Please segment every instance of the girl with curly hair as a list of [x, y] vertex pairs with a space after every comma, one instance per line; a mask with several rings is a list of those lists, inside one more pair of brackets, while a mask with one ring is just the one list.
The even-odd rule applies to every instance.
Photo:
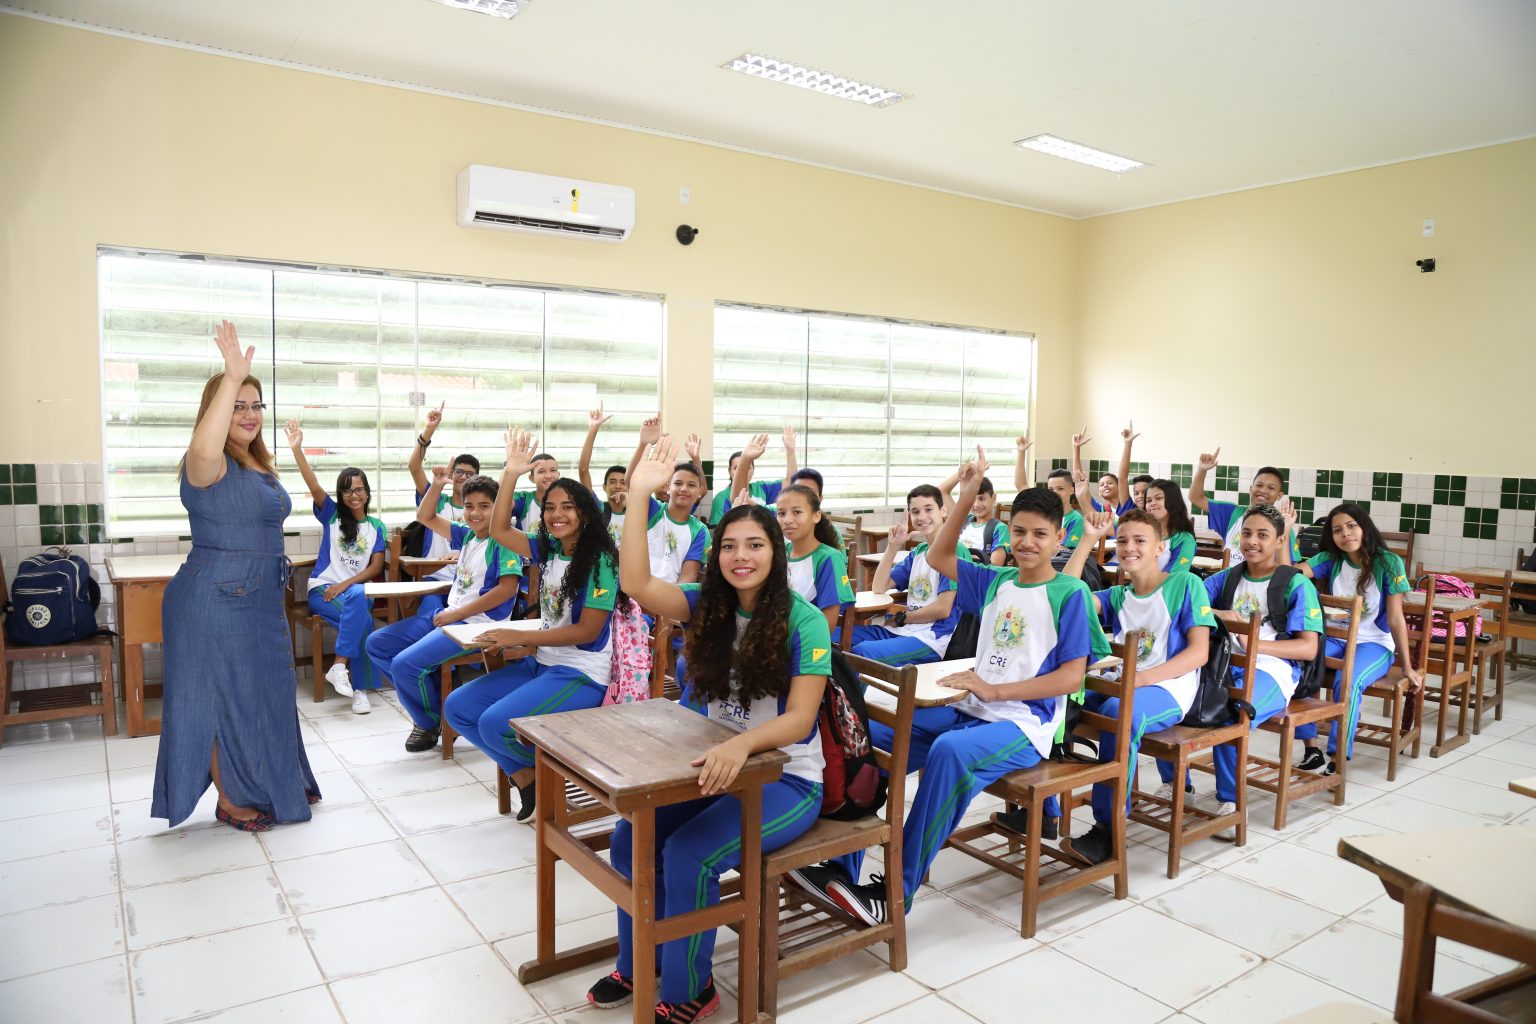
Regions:
[[609, 624], [614, 611], [628, 609], [628, 598], [619, 590], [617, 553], [593, 493], [574, 479], [557, 478], [544, 489], [542, 509], [533, 536], [511, 525], [516, 481], [530, 470], [536, 448], [528, 430], [515, 429], [507, 433], [507, 460], [491, 518], [490, 536], [500, 546], [524, 558], [538, 574], [536, 597], [540, 629], [492, 628], [479, 638], [499, 646], [511, 664], [457, 689], [444, 703], [444, 715], [460, 734], [491, 757], [518, 788], [522, 802], [516, 820], [529, 820], [535, 805], [533, 749], [523, 743], [508, 724], [512, 718], [599, 706], [610, 682], [612, 636]]
[[[718, 903], [720, 875], [740, 866], [740, 801], [725, 793], [750, 755], [780, 748], [791, 758], [779, 780], [762, 787], [763, 852], [772, 851], [806, 832], [820, 814], [823, 761], [816, 731], [817, 714], [830, 665], [830, 635], [823, 614], [789, 587], [784, 539], [773, 514], [754, 504], [734, 507], [723, 515], [700, 583], [677, 585], [652, 575], [642, 518], [626, 517], [620, 571], [626, 587], [648, 612], [690, 623], [685, 647], [694, 699], [704, 705], [706, 715], [737, 733], [692, 762], [699, 767], [699, 799], [659, 809], [655, 821], [657, 917], [669, 917]], [[714, 1012], [720, 1005], [712, 975], [713, 930], [662, 944], [657, 1020], [689, 1022]], [[588, 1001], [603, 1008], [629, 1003], [633, 990], [632, 921], [619, 910], [619, 953], [617, 967], [588, 992]], [[674, 472], [678, 445], [663, 434], [629, 474], [629, 501], [637, 507]], [[618, 822], [609, 852], [613, 867], [628, 878], [632, 873], [632, 837], [628, 822]]]

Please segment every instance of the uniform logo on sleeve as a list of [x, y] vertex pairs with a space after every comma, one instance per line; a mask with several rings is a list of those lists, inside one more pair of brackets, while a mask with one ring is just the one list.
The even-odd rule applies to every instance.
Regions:
[[822, 648], [812, 648], [812, 662], [819, 662], [827, 658], [830, 649]]
[[992, 645], [1001, 650], [1010, 650], [1018, 647], [1023, 643], [1028, 630], [1026, 619], [1020, 610], [1010, 607], [1003, 610], [997, 619], [992, 638]]
[[1320, 617], [1322, 611], [1318, 608], [1311, 608], [1308, 612], [1308, 618], [1315, 618]]
[[592, 595], [595, 598], [599, 598], [603, 597], [609, 593], [609, 590], [601, 587], [594, 587]]
[[1212, 609], [1210, 605], [1202, 605], [1200, 609], [1200, 614], [1203, 616], [1207, 616], [1212, 613]]

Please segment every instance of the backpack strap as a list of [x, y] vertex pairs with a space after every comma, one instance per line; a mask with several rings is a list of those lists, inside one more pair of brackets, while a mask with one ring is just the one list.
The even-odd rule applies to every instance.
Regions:
[[1286, 628], [1289, 616], [1289, 605], [1288, 596], [1292, 582], [1300, 571], [1291, 565], [1280, 565], [1275, 568], [1267, 588], [1268, 619], [1272, 627], [1276, 630], [1277, 639], [1292, 639], [1290, 631]]
[[1243, 564], [1239, 563], [1228, 568], [1216, 606], [1220, 610], [1231, 611], [1236, 591], [1241, 582], [1245, 569]]

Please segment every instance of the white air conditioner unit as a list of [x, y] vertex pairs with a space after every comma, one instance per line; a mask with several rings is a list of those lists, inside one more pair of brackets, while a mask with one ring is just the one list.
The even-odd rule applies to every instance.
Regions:
[[457, 219], [460, 226], [524, 231], [538, 234], [588, 238], [606, 242], [623, 242], [633, 230], [635, 215], [634, 191], [626, 187], [480, 165], [469, 165], [457, 177]]

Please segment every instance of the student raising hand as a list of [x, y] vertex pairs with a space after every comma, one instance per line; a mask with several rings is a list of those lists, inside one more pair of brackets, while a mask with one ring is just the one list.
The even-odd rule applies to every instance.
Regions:
[[684, 441], [684, 449], [692, 462], [696, 465], [702, 465], [701, 454], [702, 438], [696, 433], [690, 433]]
[[642, 445], [651, 445], [656, 444], [661, 435], [661, 422], [659, 414], [644, 419], [641, 424], [640, 435], [640, 441]]
[[506, 465], [504, 473], [511, 475], [512, 480], [518, 479], [530, 470], [533, 456], [537, 451], [537, 441], [528, 429], [517, 427], [510, 427], [505, 434]]
[[1085, 424], [1081, 431], [1072, 435], [1072, 444], [1075, 449], [1080, 449], [1093, 440], [1087, 433], [1087, 424]]
[[668, 434], [659, 434], [641, 455], [629, 473], [628, 484], [631, 500], [636, 501], [636, 508], [644, 508], [646, 500], [653, 491], [670, 481], [674, 473], [678, 446], [677, 441]]
[[1112, 510], [1106, 508], [1096, 511], [1088, 508], [1083, 511], [1083, 527], [1085, 540], [1094, 542], [1110, 533], [1114, 525], [1115, 516]]
[[1219, 462], [1220, 447], [1218, 446], [1213, 453], [1200, 453], [1198, 460], [1198, 468], [1203, 471], [1208, 472], [1216, 468]]
[[742, 449], [742, 458], [754, 461], [761, 457], [766, 450], [769, 438], [768, 434], [764, 433], [752, 436]]
[[1134, 431], [1133, 422], [1128, 421], [1128, 425], [1120, 433], [1123, 442], [1128, 445], [1133, 443], [1141, 434]]
[[601, 401], [596, 409], [589, 411], [588, 418], [588, 428], [592, 431], [596, 431], [613, 419], [613, 414], [605, 414]]
[[[986, 457], [982, 446], [978, 445], [975, 459], [963, 461], [960, 465], [957, 472], [957, 483], [963, 487], [969, 483], [973, 483], [979, 488], [981, 480], [991, 468], [990, 464]], [[1027, 439], [1020, 439], [1025, 441], [1027, 447]]]
[[303, 438], [303, 433], [300, 423], [295, 419], [289, 419], [285, 424], [284, 429], [287, 442], [290, 448], [296, 448], [302, 446]]

